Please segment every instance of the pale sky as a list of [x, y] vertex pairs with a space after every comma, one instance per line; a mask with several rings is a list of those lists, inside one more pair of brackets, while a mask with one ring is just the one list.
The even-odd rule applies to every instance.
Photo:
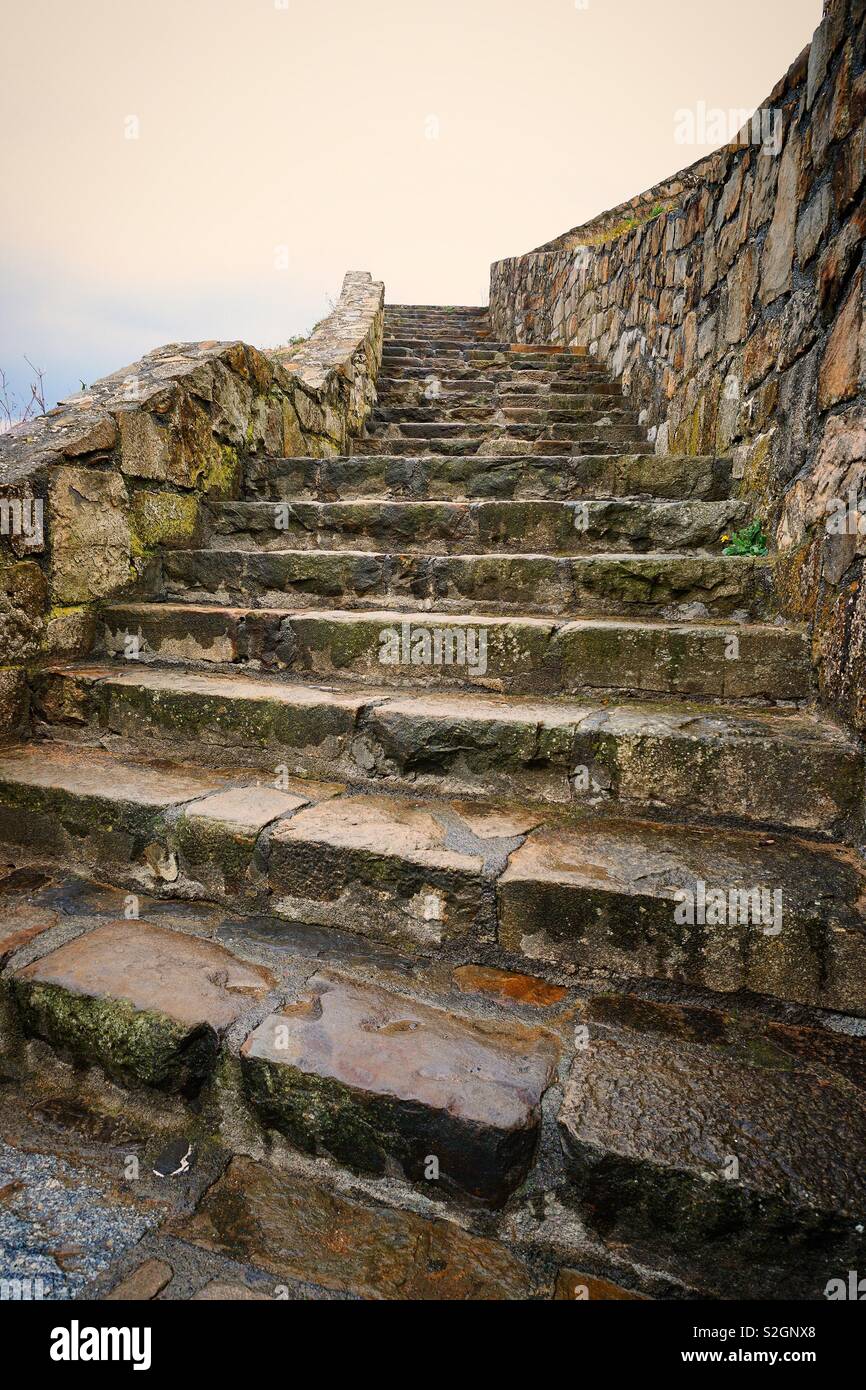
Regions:
[[4, 60], [0, 90], [0, 364], [20, 390], [28, 375], [23, 353], [45, 368], [50, 402], [170, 340], [242, 338], [265, 348], [307, 331], [337, 294], [345, 269], [363, 269], [384, 280], [389, 301], [475, 303], [486, 300], [490, 261], [532, 248], [642, 190], [711, 149], [675, 142], [676, 112], [704, 107], [753, 111], [811, 37], [821, 15], [821, 0], [263, 0], [0, 0]]

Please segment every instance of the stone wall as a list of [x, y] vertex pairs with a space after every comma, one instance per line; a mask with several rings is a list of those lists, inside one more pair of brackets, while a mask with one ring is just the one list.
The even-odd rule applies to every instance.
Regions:
[[866, 0], [830, 0], [813, 40], [768, 98], [760, 114], [732, 143], [646, 193], [534, 252], [493, 264], [489, 302], [497, 339], [586, 345], [613, 371], [636, 401], [659, 454], [733, 454], [741, 488], [768, 529], [777, 551], [776, 577], [788, 614], [813, 622], [815, 664], [822, 700], [861, 732], [866, 732], [866, 325], [864, 321], [864, 116], [866, 112]]
[[144, 583], [155, 548], [193, 544], [199, 526], [199, 498], [239, 496], [246, 464], [258, 456], [321, 456], [346, 452], [349, 440], [360, 432], [373, 403], [382, 348], [384, 287], [366, 272], [347, 274], [336, 309], [298, 350], [261, 351], [240, 342], [170, 345], [99, 381], [42, 416], [0, 436], [0, 739], [14, 737], [27, 721], [27, 668], [57, 657], [80, 657], [90, 651], [98, 602]]

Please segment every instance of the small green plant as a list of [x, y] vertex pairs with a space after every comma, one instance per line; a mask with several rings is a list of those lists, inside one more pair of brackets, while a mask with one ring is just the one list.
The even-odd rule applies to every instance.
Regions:
[[746, 527], [730, 535], [725, 535], [721, 537], [722, 542], [729, 542], [724, 546], [723, 554], [727, 556], [765, 556], [768, 552], [768, 543], [760, 520], [754, 520]]

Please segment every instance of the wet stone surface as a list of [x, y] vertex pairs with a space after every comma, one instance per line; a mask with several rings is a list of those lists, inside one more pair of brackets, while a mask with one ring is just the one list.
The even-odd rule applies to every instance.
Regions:
[[322, 974], [309, 981], [310, 992], [261, 1023], [242, 1046], [242, 1057], [247, 1093], [266, 1120], [303, 1148], [332, 1154], [350, 1167], [379, 1174], [397, 1171], [418, 1182], [431, 1179], [442, 1187], [495, 1205], [502, 1203], [526, 1175], [538, 1141], [541, 1097], [550, 1080], [558, 1051], [552, 1038], [528, 1029], [477, 1024], [384, 991], [358, 985], [337, 976]]
[[500, 1243], [466, 1232], [451, 1223], [429, 1219], [410, 1212], [367, 1205], [295, 1175], [291, 1180], [245, 1158], [233, 1159], [224, 1177], [210, 1190], [192, 1217], [174, 1219], [167, 1228], [178, 1237], [213, 1251], [249, 1261], [281, 1278], [308, 1280], [369, 1299], [441, 1301], [525, 1298], [532, 1295], [532, 1281], [525, 1266]]

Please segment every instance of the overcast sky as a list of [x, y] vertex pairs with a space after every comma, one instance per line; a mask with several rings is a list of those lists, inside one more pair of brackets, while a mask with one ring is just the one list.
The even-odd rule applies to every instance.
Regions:
[[678, 110], [754, 110], [809, 39], [821, 16], [818, 0], [270, 0], [2, 0], [0, 275], [0, 363], [20, 391], [27, 381], [24, 353], [46, 369], [50, 402], [166, 341], [240, 338], [267, 347], [308, 331], [337, 294], [345, 269], [366, 269], [385, 281], [390, 301], [479, 303], [486, 297], [490, 261], [532, 248], [689, 164], [713, 145], [684, 146], [675, 140]]

